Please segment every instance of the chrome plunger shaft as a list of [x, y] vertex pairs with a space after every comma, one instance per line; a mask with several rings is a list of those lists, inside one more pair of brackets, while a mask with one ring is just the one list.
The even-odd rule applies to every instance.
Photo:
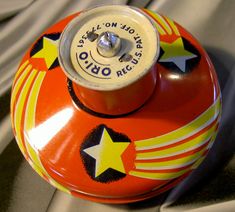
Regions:
[[97, 40], [97, 49], [100, 55], [104, 56], [105, 57], [112, 57], [116, 55], [119, 51], [121, 47], [121, 41], [120, 37], [116, 34], [112, 32], [108, 32], [108, 31], [100, 34]]

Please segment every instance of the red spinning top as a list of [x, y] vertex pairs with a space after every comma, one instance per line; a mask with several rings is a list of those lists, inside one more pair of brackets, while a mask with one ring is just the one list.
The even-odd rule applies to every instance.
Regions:
[[98, 7], [68, 17], [50, 28], [33, 44], [24, 57], [15, 77], [12, 92], [11, 107], [12, 123], [17, 142], [23, 154], [35, 171], [50, 183], [59, 189], [76, 196], [100, 202], [121, 203], [139, 201], [159, 194], [175, 186], [200, 165], [215, 140], [221, 113], [221, 95], [216, 75], [212, 64], [207, 54], [193, 37], [184, 29], [169, 18], [147, 10], [115, 5]]

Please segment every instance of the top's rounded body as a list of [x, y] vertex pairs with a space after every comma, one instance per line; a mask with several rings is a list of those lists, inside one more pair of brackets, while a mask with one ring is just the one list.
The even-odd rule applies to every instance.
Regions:
[[[195, 39], [184, 29], [169, 18], [150, 11], [123, 6], [104, 6], [97, 9], [90, 10], [70, 16], [48, 29], [32, 46], [25, 55], [16, 74], [12, 91], [11, 107], [12, 123], [17, 142], [22, 152], [35, 171], [54, 186], [70, 194], [95, 201], [114, 203], [134, 202], [152, 197], [172, 188], [184, 179], [196, 168], [200, 165], [215, 140], [221, 113], [221, 95], [215, 71], [207, 54]], [[120, 17], [115, 14], [116, 18], [101, 18], [94, 16], [94, 11], [103, 9], [118, 10]], [[70, 39], [66, 34], [77, 21], [81, 24]], [[92, 19], [92, 15], [96, 18], [91, 23], [86, 25], [86, 16]], [[126, 14], [133, 14], [137, 16], [136, 22]]]

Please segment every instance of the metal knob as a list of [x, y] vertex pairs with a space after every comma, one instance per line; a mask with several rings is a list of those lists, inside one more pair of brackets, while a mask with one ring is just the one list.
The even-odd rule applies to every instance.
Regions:
[[100, 34], [97, 40], [97, 49], [99, 54], [105, 57], [112, 57], [116, 55], [119, 51], [121, 47], [121, 41], [120, 37], [116, 34], [112, 32], [108, 32], [108, 31]]

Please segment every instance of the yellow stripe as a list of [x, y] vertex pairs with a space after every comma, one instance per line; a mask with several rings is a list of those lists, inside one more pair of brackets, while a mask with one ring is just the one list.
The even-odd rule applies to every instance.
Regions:
[[177, 27], [174, 22], [170, 19], [166, 17], [165, 17], [167, 20], [169, 24], [173, 30], [173, 31], [176, 35], [180, 36], [180, 34]]
[[[191, 168], [191, 169], [195, 169], [202, 163], [206, 156], [207, 155], [200, 157], [193, 165]], [[207, 147], [207, 149], [210, 149], [216, 138], [217, 134], [218, 131], [216, 131], [218, 130], [214, 131], [213, 136], [212, 134], [211, 140]]]
[[28, 142], [29, 142], [29, 140], [27, 136], [28, 131], [35, 127], [35, 117], [37, 100], [40, 88], [44, 78], [46, 72], [40, 71], [34, 82], [34, 84], [31, 90], [28, 100], [26, 110], [24, 131], [25, 131], [26, 148], [27, 148], [29, 155], [32, 160], [36, 165], [38, 167], [42, 169], [43, 171], [43, 168], [37, 153]]
[[144, 172], [134, 171], [130, 171], [129, 174], [133, 176], [144, 178], [156, 180], [167, 180], [176, 178], [182, 175], [187, 172], [187, 171], [191, 169], [189, 167], [188, 169], [177, 171], [179, 172], [169, 173], [158, 173]]
[[220, 110], [220, 97], [218, 97], [214, 104], [211, 106], [203, 113], [194, 120], [183, 127], [169, 133], [156, 137], [144, 140], [135, 141], [136, 149], [139, 150], [151, 149], [154, 148], [168, 145], [186, 138], [189, 137], [198, 132], [207, 126], [215, 120]]
[[197, 160], [203, 154], [207, 148], [208, 147], [204, 147], [203, 149], [193, 154], [182, 158], [171, 160], [159, 162], [138, 163], [135, 163], [135, 165], [137, 169], [152, 170], [157, 170], [170, 169], [183, 167], [191, 164]]
[[13, 110], [13, 106], [15, 102], [15, 98], [24, 80], [29, 72], [30, 70], [31, 72], [32, 65], [28, 65], [21, 76], [20, 77], [17, 81], [14, 87], [11, 98], [11, 111]]
[[168, 24], [163, 18], [162, 16], [158, 14], [148, 10], [148, 11], [160, 24], [166, 32], [170, 35], [172, 34], [172, 31]]
[[160, 35], [166, 35], [166, 33], [163, 29], [159, 24], [155, 22], [155, 27], [156, 25], [157, 31], [158, 31]]
[[[26, 64], [27, 66], [29, 62], [27, 59], [19, 68], [16, 73], [15, 76], [15, 78], [16, 80], [19, 75], [23, 70], [26, 66]], [[14, 81], [14, 83], [15, 83], [15, 82]]]
[[36, 70], [32, 70], [32, 71], [29, 76], [23, 87], [17, 102], [15, 109], [14, 126], [15, 126], [17, 141], [20, 148], [23, 153], [25, 154], [26, 149], [25, 151], [23, 144], [20, 129], [24, 126], [21, 126], [21, 121], [23, 109], [27, 94], [29, 90], [30, 86], [31, 85], [36, 74], [37, 73]]
[[45, 76], [46, 72], [40, 71], [34, 82], [34, 84], [30, 93], [28, 100], [26, 109], [25, 122], [25, 128], [24, 130], [26, 133], [25, 141], [27, 150], [30, 157], [32, 161], [30, 163], [33, 168], [39, 175], [43, 177], [43, 175], [47, 176], [49, 180], [49, 182], [57, 188], [65, 192], [70, 194], [71, 192], [66, 188], [54, 180], [47, 172], [43, 166], [37, 151], [30, 145], [27, 135], [27, 132], [35, 127], [35, 116], [36, 110], [37, 100], [41, 85]]
[[210, 149], [213, 144], [215, 140], [217, 135], [217, 131], [215, 131], [212, 136], [211, 139], [211, 140], [208, 146], [208, 149]]
[[[156, 173], [146, 172], [134, 171], [130, 171], [129, 174], [134, 176], [144, 178], [156, 180], [167, 180], [176, 178], [182, 175], [191, 169], [194, 169], [198, 167], [202, 162], [205, 159], [206, 155], [199, 157], [191, 167], [187, 167], [189, 168], [176, 172], [168, 173]], [[214, 131], [214, 135], [213, 133], [210, 143], [213, 143], [216, 137], [217, 133], [217, 131]], [[207, 146], [206, 149], [208, 148]], [[202, 154], [204, 153], [203, 151]]]
[[182, 144], [180, 144], [177, 146], [172, 147], [161, 150], [150, 152], [141, 153], [137, 153], [137, 158], [135, 159], [141, 160], [161, 158], [167, 157], [175, 155], [189, 151], [197, 148], [206, 143], [212, 135], [213, 134], [216, 127], [216, 122], [212, 127], [197, 137], [189, 141]]
[[[166, 35], [166, 33], [162, 27], [154, 20], [153, 21], [153, 22], [155, 26], [156, 27], [158, 32], [159, 32], [160, 35]], [[149, 13], [153, 16], [155, 17], [153, 12], [149, 11], [151, 10], [143, 9], [145, 11], [148, 13]]]
[[35, 167], [35, 169], [37, 169], [42, 173], [46, 175], [46, 173], [42, 165], [37, 152], [32, 148], [28, 142], [26, 142], [26, 145], [27, 151]]
[[34, 82], [34, 85], [33, 85], [29, 96], [27, 105], [26, 109], [25, 126], [25, 130], [27, 131], [31, 129], [35, 126], [35, 116], [37, 101], [38, 96], [41, 85], [45, 76], [46, 72], [40, 71], [37, 77]]

